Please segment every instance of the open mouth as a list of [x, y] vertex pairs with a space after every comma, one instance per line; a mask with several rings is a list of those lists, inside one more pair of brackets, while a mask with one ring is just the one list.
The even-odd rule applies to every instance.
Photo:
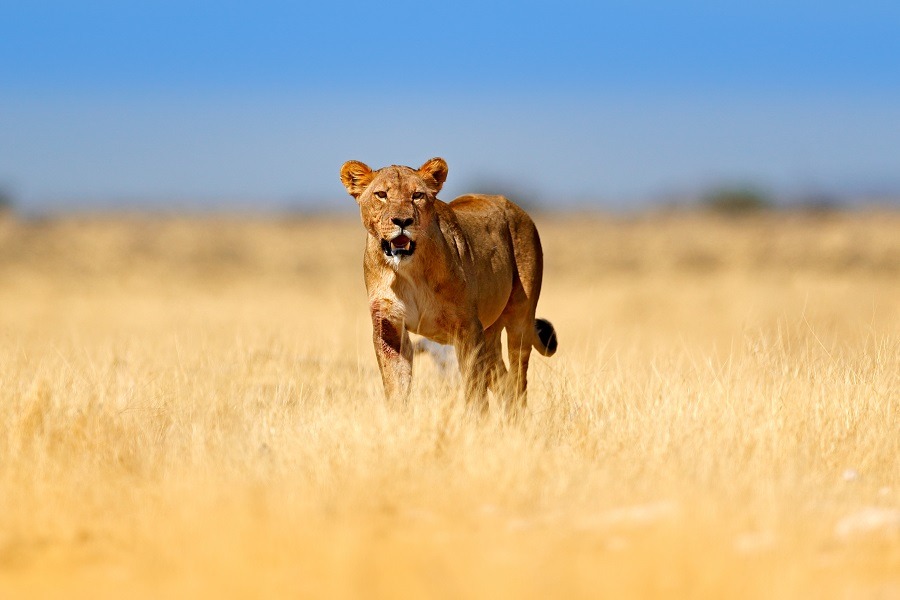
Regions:
[[391, 257], [411, 256], [415, 250], [415, 242], [401, 233], [390, 241], [383, 239], [381, 243], [381, 247], [385, 255]]

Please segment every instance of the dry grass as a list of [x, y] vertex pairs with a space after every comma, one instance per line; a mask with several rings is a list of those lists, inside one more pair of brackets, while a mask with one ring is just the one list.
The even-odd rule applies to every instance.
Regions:
[[532, 360], [530, 412], [520, 424], [470, 421], [455, 394], [424, 357], [417, 364], [414, 400], [403, 410], [382, 405], [361, 276], [362, 229], [354, 219], [311, 220], [95, 218], [0, 223], [0, 597], [185, 597], [352, 596], [526, 597], [898, 597], [900, 581], [900, 214], [818, 216], [776, 215], [729, 221], [696, 215], [620, 219], [539, 217], [548, 261], [540, 313], [555, 322], [562, 343], [556, 358]]

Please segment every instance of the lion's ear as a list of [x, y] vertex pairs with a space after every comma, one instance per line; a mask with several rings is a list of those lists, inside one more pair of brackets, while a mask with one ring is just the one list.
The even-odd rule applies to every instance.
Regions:
[[418, 172], [426, 181], [430, 183], [429, 179], [434, 182], [432, 186], [435, 194], [439, 192], [448, 175], [448, 166], [445, 160], [441, 158], [432, 158], [421, 166]]
[[355, 198], [359, 197], [374, 178], [374, 173], [368, 166], [361, 162], [357, 161], [348, 161], [343, 164], [340, 172], [341, 180], [349, 193]]

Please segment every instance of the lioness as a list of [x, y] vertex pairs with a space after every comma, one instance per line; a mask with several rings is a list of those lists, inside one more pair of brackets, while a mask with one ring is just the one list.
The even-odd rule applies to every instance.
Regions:
[[[447, 177], [448, 165], [442, 158], [433, 158], [417, 169], [394, 165], [374, 171], [359, 161], [348, 161], [341, 167], [341, 180], [348, 191], [357, 201], [368, 236], [364, 258], [364, 273], [372, 317], [374, 346], [388, 401], [406, 401], [411, 383], [413, 350], [408, 331], [443, 344], [454, 344], [460, 364], [469, 405], [483, 412], [487, 410], [487, 388], [502, 396], [513, 409], [524, 408], [529, 358], [532, 347], [549, 357], [558, 349], [555, 330], [548, 321], [534, 318], [541, 287], [543, 262], [541, 243], [533, 221], [521, 208], [502, 196], [464, 195], [447, 204], [436, 197]], [[506, 369], [501, 354], [501, 331], [506, 328], [510, 370]]]

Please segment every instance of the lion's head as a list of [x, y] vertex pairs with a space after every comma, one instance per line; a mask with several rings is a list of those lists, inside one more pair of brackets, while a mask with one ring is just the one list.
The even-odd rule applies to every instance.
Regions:
[[427, 232], [434, 218], [434, 202], [448, 174], [447, 162], [440, 158], [432, 158], [417, 170], [403, 166], [390, 166], [374, 171], [362, 162], [348, 161], [341, 167], [341, 180], [348, 191], [357, 201], [360, 207], [362, 221], [368, 232], [380, 242], [383, 255], [395, 265], [412, 257], [416, 249], [416, 240]]

